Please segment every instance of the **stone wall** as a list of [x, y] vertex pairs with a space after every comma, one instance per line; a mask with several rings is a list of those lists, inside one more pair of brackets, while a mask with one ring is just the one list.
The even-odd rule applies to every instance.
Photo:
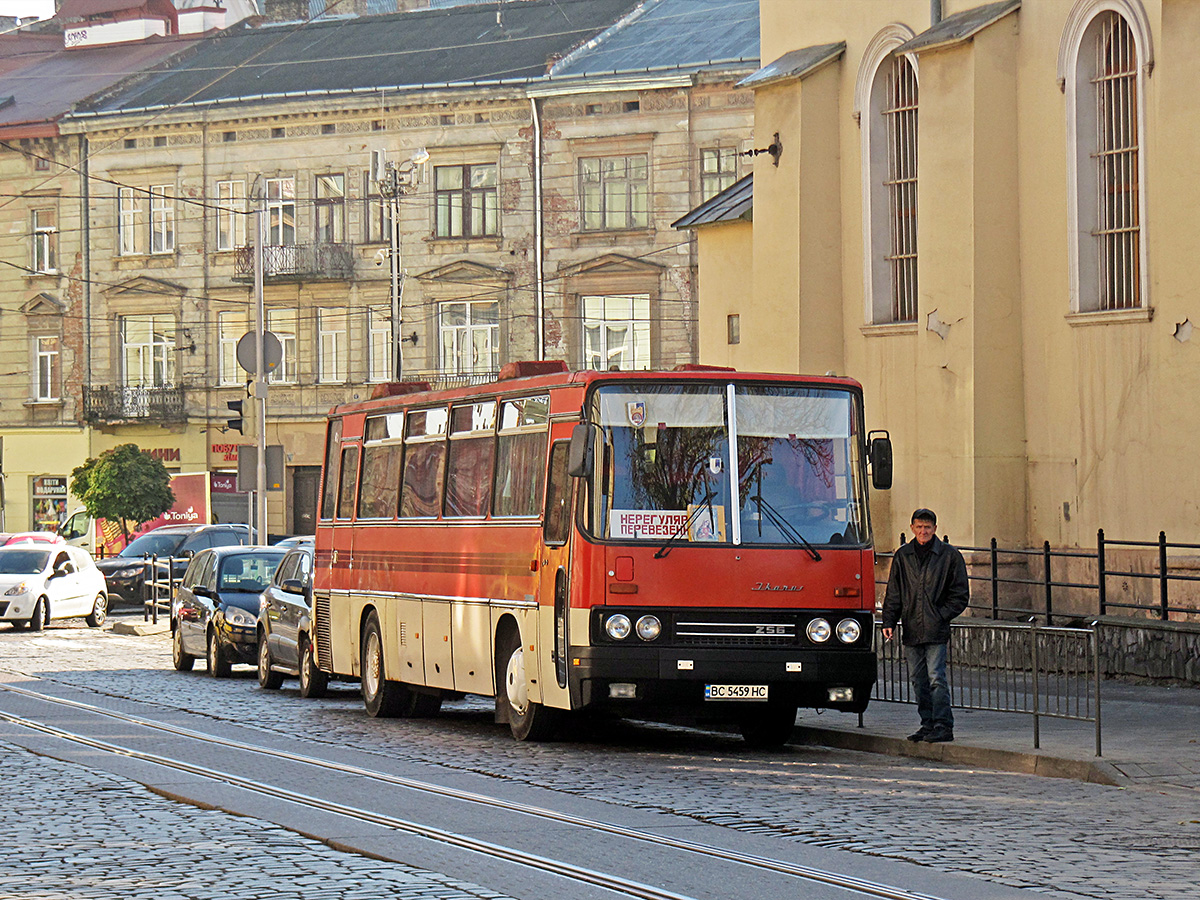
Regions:
[[1107, 677], [1183, 682], [1200, 688], [1200, 624], [1192, 623], [1163, 622], [1107, 616], [1100, 619], [1099, 641], [1103, 669]]

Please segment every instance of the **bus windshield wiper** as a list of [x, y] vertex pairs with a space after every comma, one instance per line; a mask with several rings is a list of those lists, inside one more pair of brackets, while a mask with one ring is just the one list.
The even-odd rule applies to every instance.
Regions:
[[686, 533], [697, 517], [706, 507], [712, 519], [713, 508], [711, 502], [716, 494], [715, 490], [709, 490], [704, 498], [678, 527], [661, 547], [654, 554], [655, 559], [665, 558], [669, 553], [673, 544], [682, 534]]
[[802, 545], [812, 557], [814, 561], [820, 561], [822, 558], [820, 554], [810, 542], [767, 501], [763, 498], [761, 492], [752, 498], [759, 505], [760, 515], [765, 512], [770, 522], [782, 533], [794, 542]]

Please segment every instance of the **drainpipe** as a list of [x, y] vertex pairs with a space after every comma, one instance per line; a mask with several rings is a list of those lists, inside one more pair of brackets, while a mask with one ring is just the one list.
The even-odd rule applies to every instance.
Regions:
[[[82, 258], [84, 335], [84, 364], [83, 383], [90, 388], [92, 373], [92, 343], [90, 256], [90, 205], [89, 146], [87, 137], [81, 133], [79, 141], [80, 165], [79, 169], [80, 177]], [[89, 457], [91, 454], [90, 438], [91, 430], [89, 427]], [[82, 394], [80, 398], [81, 404], [83, 400]]]
[[938, 25], [943, 20], [943, 5], [942, 0], [931, 0], [930, 5], [930, 15], [931, 27]]
[[545, 312], [544, 277], [543, 192], [541, 122], [536, 98], [530, 97], [533, 127], [534, 211], [535, 299], [536, 323], [536, 359], [541, 360], [545, 359]]

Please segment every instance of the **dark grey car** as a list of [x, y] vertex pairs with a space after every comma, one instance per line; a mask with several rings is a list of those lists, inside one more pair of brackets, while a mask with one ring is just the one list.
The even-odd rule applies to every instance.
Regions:
[[215, 524], [211, 525], [166, 525], [147, 532], [134, 540], [116, 556], [96, 561], [97, 568], [105, 574], [110, 596], [110, 608], [120, 605], [142, 605], [147, 598], [146, 582], [150, 570], [152, 557], [158, 557], [161, 575], [166, 573], [164, 559], [170, 559], [171, 573], [176, 580], [183, 575], [191, 557], [200, 551], [209, 548], [251, 544], [250, 529], [243, 524]]
[[219, 678], [228, 677], [233, 663], [255, 664], [257, 657], [257, 618], [260, 594], [266, 589], [286, 552], [278, 547], [236, 546], [201, 551], [192, 558], [172, 603], [171, 624], [174, 667], [180, 671], [190, 670], [198, 656], [206, 657], [209, 674]]
[[266, 689], [278, 689], [286, 676], [298, 677], [301, 697], [321, 697], [327, 689], [328, 675], [317, 667], [311, 629], [311, 595], [313, 550], [309, 547], [299, 547], [288, 552], [277, 569], [271, 583], [260, 597], [258, 621], [258, 676], [260, 685]]

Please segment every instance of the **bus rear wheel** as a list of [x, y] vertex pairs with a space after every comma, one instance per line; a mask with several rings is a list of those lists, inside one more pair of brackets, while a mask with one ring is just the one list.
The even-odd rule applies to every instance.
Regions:
[[364, 628], [360, 649], [361, 673], [361, 690], [366, 711], [372, 718], [393, 718], [402, 714], [408, 692], [400, 682], [386, 680], [381, 629], [377, 613], [370, 612]]
[[524, 657], [519, 633], [513, 628], [498, 643], [499, 651], [496, 656], [497, 672], [497, 705], [500, 716], [507, 720], [513, 737], [520, 741], [542, 741], [551, 739], [559, 723], [559, 711], [545, 706], [529, 699]]
[[740, 720], [740, 730], [747, 745], [756, 749], [771, 749], [783, 746], [791, 736], [795, 725], [797, 710], [795, 702], [794, 703], [770, 704], [764, 707], [746, 712]]

